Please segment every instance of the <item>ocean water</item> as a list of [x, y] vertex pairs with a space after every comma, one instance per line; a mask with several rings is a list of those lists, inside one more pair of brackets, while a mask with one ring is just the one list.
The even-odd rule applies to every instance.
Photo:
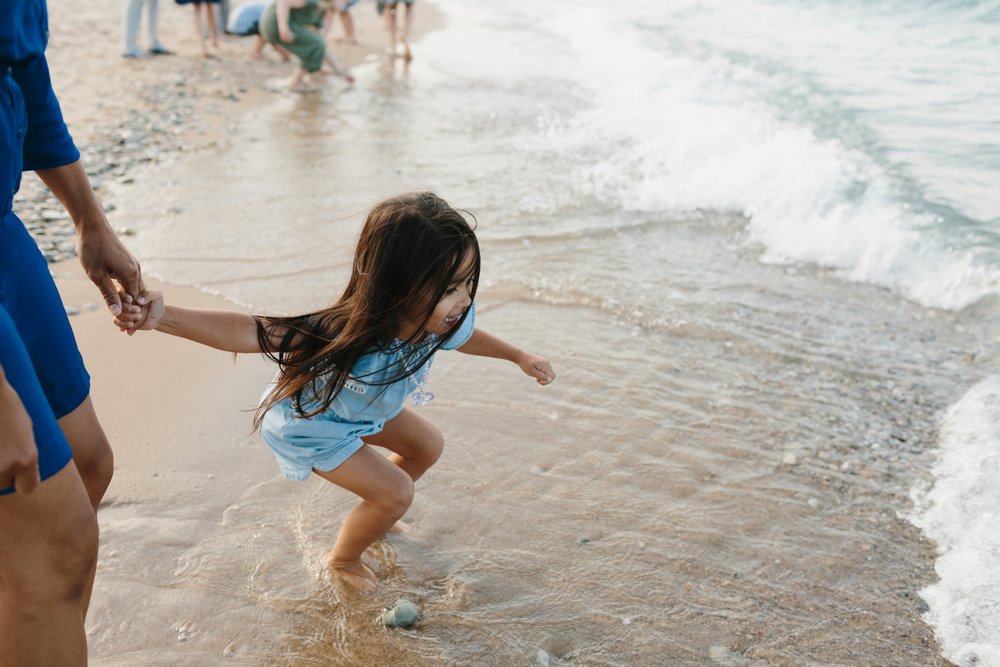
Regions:
[[[319, 564], [351, 499], [317, 479], [301, 486], [266, 478], [223, 512], [222, 528], [182, 553], [182, 585], [207, 594], [224, 588], [232, 627], [249, 618], [287, 626], [277, 642], [258, 649], [262, 664], [649, 665], [921, 664], [1000, 665], [1000, 582], [993, 562], [1000, 533], [992, 519], [1000, 416], [995, 412], [1000, 322], [1000, 2], [945, 1], [713, 0], [587, 2], [514, 0], [500, 4], [441, 0], [442, 27], [420, 38], [413, 63], [372, 61], [357, 69], [358, 84], [309, 95], [276, 95], [273, 104], [229, 123], [221, 149], [159, 169], [155, 183], [115, 212], [138, 231], [129, 241], [147, 271], [170, 282], [195, 285], [261, 312], [291, 312], [319, 306], [339, 294], [366, 207], [388, 194], [427, 187], [476, 216], [484, 255], [479, 325], [552, 358], [561, 377], [542, 391], [499, 363], [442, 354], [430, 382], [438, 397], [426, 412], [447, 433], [446, 455], [418, 488], [413, 538], [390, 540], [370, 555], [388, 583], [378, 599], [357, 604], [329, 583]], [[422, 603], [426, 620], [413, 632], [387, 633], [371, 624], [378, 607], [402, 593]]]

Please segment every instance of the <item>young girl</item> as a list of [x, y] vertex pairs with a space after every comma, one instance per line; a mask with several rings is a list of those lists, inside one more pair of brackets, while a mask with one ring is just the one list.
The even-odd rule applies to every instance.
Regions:
[[[116, 324], [127, 330], [155, 329], [233, 353], [263, 353], [278, 364], [278, 374], [265, 391], [254, 421], [286, 479], [305, 480], [313, 473], [360, 496], [361, 501], [346, 517], [327, 561], [332, 571], [361, 592], [375, 589], [376, 575], [361, 561], [364, 550], [396, 525], [412, 503], [415, 482], [439, 458], [444, 444], [441, 431], [405, 403], [408, 395], [420, 406], [434, 397], [424, 386], [435, 354], [441, 348], [509, 360], [543, 386], [556, 378], [550, 362], [474, 327], [474, 300], [480, 272], [480, 250], [473, 230], [466, 219], [433, 193], [415, 193], [390, 198], [376, 205], [368, 215], [360, 235], [350, 278], [341, 298], [325, 310], [293, 317], [266, 317], [226, 311], [193, 310], [164, 304], [161, 293], [149, 290], [138, 298], [142, 306], [128, 304]], [[378, 454], [373, 445], [390, 451], [388, 458]]]

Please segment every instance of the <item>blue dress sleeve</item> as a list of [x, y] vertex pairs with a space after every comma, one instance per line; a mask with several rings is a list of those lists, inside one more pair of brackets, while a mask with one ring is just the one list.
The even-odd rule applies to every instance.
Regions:
[[30, 171], [59, 167], [75, 162], [80, 158], [80, 154], [71, 137], [64, 121], [58, 101], [52, 88], [46, 57], [42, 56], [23, 65], [12, 68], [12, 75], [20, 88], [24, 99], [28, 125], [23, 147], [23, 170]]
[[448, 350], [452, 350], [462, 346], [467, 342], [473, 333], [475, 326], [475, 306], [474, 304], [469, 307], [469, 311], [462, 324], [453, 332], [449, 336], [440, 349]]

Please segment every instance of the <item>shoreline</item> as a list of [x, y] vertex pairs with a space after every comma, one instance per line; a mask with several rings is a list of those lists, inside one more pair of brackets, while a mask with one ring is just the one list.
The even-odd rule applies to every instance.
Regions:
[[[192, 623], [187, 596], [212, 600], [212, 591], [186, 588], [193, 562], [203, 566], [217, 553], [204, 554], [202, 545], [248, 500], [233, 501], [275, 483], [277, 472], [266, 449], [247, 433], [249, 420], [244, 411], [253, 405], [274, 368], [241, 358], [234, 366], [229, 355], [151, 333], [126, 340], [114, 331], [103, 305], [83, 307], [97, 299], [96, 290], [83, 276], [74, 257], [51, 264], [65, 303], [80, 310], [71, 320], [94, 378], [95, 403], [116, 453], [116, 476], [101, 508], [102, 544], [94, 606], [88, 628], [95, 665], [127, 665], [135, 644], [165, 652], [164, 665], [194, 660], [190, 652], [200, 650], [199, 658], [219, 657], [234, 643], [233, 664], [264, 664], [273, 654], [254, 644], [252, 623], [281, 623], [275, 618], [238, 619], [247, 626], [243, 634], [222, 641], [207, 628]], [[226, 152], [230, 122], [279, 98], [267, 82], [290, 72], [290, 64], [247, 60], [251, 39], [223, 37], [224, 60], [203, 63], [194, 53], [194, 40], [185, 38], [189, 15], [173, 5], [161, 5], [161, 34], [167, 46], [189, 54], [141, 61], [123, 61], [116, 44], [88, 45], [102, 59], [118, 64], [103, 72], [89, 72], [95, 80], [107, 72], [126, 94], [111, 100], [81, 73], [66, 88], [58, 84], [74, 59], [64, 47], [83, 42], [58, 36], [69, 19], [54, 11], [50, 61], [68, 122], [79, 144], [102, 197], [108, 197], [111, 225], [127, 234], [128, 222], [115, 216], [115, 200], [157, 176], [157, 165], [201, 151]], [[821, 511], [829, 511], [845, 530], [863, 536], [869, 523], [880, 535], [859, 546], [858, 558], [879, 588], [871, 593], [886, 598], [880, 611], [892, 610], [897, 617], [883, 622], [844, 596], [845, 622], [857, 627], [914, 631], [904, 642], [909, 648], [934, 642], [933, 631], [918, 618], [917, 592], [933, 574], [933, 545], [891, 510], [908, 504], [906, 482], [915, 474], [857, 444], [848, 445], [844, 442], [816, 449], [794, 446], [783, 460], [780, 451], [773, 452], [778, 472], [822, 492]], [[871, 411], [902, 423], [912, 407], [898, 401], [890, 383], [872, 388], [869, 398], [880, 405]], [[191, 306], [234, 308], [232, 303], [192, 287], [170, 286], [171, 297]], [[203, 524], [169, 526], [176, 542], [165, 544], [163, 534], [143, 533], [140, 524], [169, 525], [181, 505], [193, 509]], [[141, 637], [121, 636], [112, 624], [115, 616], [151, 616]], [[931, 415], [902, 435], [919, 443], [937, 440]], [[381, 31], [368, 46], [356, 49], [357, 64], [379, 51]], [[712, 581], [713, 568], [691, 564], [691, 580]], [[750, 634], [735, 638], [727, 650], [754, 650]], [[152, 542], [172, 554], [173, 560], [148, 566], [148, 559], [163, 556], [145, 543]], [[815, 509], [813, 495], [797, 492], [791, 503]], [[225, 557], [238, 561], [245, 545], [225, 544]], [[265, 577], [274, 564], [250, 563], [251, 575]], [[98, 0], [89, 9], [120, 12], [119, 4]], [[30, 200], [36, 211], [52, 210], [51, 202]], [[857, 506], [857, 519], [849, 517], [840, 503]], [[588, 548], [599, 548], [599, 537], [586, 536]], [[887, 432], [883, 450], [899, 446]], [[57, 246], [73, 236], [53, 233]], [[108, 115], [121, 119], [117, 124], [97, 122]], [[907, 567], [920, 563], [919, 577]], [[53, 219], [48, 229], [58, 229], [61, 221]], [[753, 588], [747, 583], [746, 598], [753, 598]], [[368, 3], [359, 9], [375, 14]], [[78, 93], [86, 103], [72, 103]], [[343, 85], [331, 78], [331, 89]]]

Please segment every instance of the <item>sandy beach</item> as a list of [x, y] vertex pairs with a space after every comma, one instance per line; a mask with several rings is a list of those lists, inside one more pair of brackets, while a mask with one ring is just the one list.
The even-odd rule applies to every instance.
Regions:
[[[445, 57], [463, 36], [432, 3], [419, 0], [414, 65], [383, 59], [384, 39], [371, 2], [353, 10], [359, 44], [330, 43], [336, 57], [360, 74], [353, 89], [334, 77], [318, 92], [297, 96], [280, 90], [291, 64], [247, 59], [252, 39], [223, 35], [217, 60], [198, 56], [188, 8], [160, 2], [160, 38], [177, 55], [130, 60], [120, 56], [120, 1], [51, 2], [49, 62], [64, 114], [114, 226], [170, 300], [189, 306], [286, 312], [315, 307], [338, 293], [363, 211], [380, 196], [429, 187], [475, 211], [486, 258], [478, 315], [485, 328], [552, 356], [561, 379], [540, 394], [508, 368], [454, 353], [435, 362], [436, 401], [426, 411], [445, 432], [449, 449], [417, 492], [411, 536], [390, 538], [368, 554], [385, 586], [372, 598], [358, 599], [333, 582], [320, 564], [352, 499], [316, 478], [300, 485], [282, 480], [266, 447], [250, 431], [250, 413], [275, 369], [260, 359], [232, 356], [158, 334], [119, 335], [72, 255], [68, 220], [30, 175], [15, 206], [47, 254], [93, 379], [93, 400], [115, 451], [115, 477], [99, 512], [102, 549], [88, 629], [93, 665], [385, 665], [734, 665], [946, 665], [918, 592], [934, 580], [935, 547], [907, 520], [913, 487], [928, 480], [940, 413], [971, 384], [998, 367], [992, 306], [953, 311], [929, 308], [813, 264], [763, 262], [746, 217], [725, 213], [612, 210], [556, 181], [593, 157], [559, 134], [575, 130], [557, 105], [532, 102], [562, 88], [556, 79], [524, 82], [482, 49], [467, 69]], [[398, 596], [417, 600], [426, 616], [413, 630], [389, 630], [376, 619]], [[516, 46], [538, 60], [530, 40], [511, 29]], [[486, 92], [468, 93], [479, 71]], [[553, 69], [572, 59], [553, 51]]]

